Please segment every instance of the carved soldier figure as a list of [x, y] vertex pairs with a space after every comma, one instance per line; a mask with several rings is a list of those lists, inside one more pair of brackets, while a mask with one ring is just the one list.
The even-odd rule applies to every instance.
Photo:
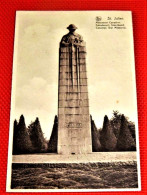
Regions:
[[82, 36], [76, 33], [75, 30], [78, 28], [73, 24], [70, 25], [66, 28], [69, 29], [69, 33], [63, 36], [63, 37], [61, 41], [61, 46], [68, 46], [70, 45], [81, 46], [83, 42], [83, 40]]

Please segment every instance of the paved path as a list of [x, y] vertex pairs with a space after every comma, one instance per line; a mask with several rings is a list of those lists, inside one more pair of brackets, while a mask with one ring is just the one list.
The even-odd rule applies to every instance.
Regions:
[[13, 155], [12, 160], [13, 163], [78, 163], [97, 162], [120, 162], [135, 161], [137, 160], [136, 155], [138, 153], [134, 152], [96, 152], [98, 153], [94, 153], [85, 155], [84, 154], [78, 155], [68, 155], [50, 154], [46, 154], [48, 153], [42, 154], [24, 155]]

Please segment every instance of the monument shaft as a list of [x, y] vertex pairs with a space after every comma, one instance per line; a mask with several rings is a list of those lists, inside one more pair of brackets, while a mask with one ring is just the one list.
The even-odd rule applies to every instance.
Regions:
[[59, 56], [59, 78], [58, 101], [58, 154], [77, 154], [90, 153], [92, 152], [91, 127], [90, 123], [89, 106], [88, 94], [87, 83], [86, 60], [86, 51], [85, 44], [82, 38], [79, 34], [75, 33], [73, 28], [69, 28], [70, 32], [63, 37], [60, 43]]

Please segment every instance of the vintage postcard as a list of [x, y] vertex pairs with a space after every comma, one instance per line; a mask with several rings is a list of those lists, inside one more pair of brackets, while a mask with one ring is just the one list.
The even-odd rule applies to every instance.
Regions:
[[10, 124], [9, 141], [8, 167], [7, 172], [7, 192], [29, 192], [88, 191], [141, 191], [138, 130], [137, 107], [135, 71], [133, 38], [132, 15], [131, 11], [17, 11], [16, 18], [14, 50]]

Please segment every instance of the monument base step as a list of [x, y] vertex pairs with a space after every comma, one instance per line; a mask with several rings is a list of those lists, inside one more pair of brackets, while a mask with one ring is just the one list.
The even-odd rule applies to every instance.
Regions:
[[133, 161], [137, 161], [137, 152], [95, 152], [90, 154], [68, 155], [64, 155], [49, 153], [40, 154], [22, 155], [13, 155], [12, 158], [12, 163], [79, 163], [98, 162], [124, 162]]

